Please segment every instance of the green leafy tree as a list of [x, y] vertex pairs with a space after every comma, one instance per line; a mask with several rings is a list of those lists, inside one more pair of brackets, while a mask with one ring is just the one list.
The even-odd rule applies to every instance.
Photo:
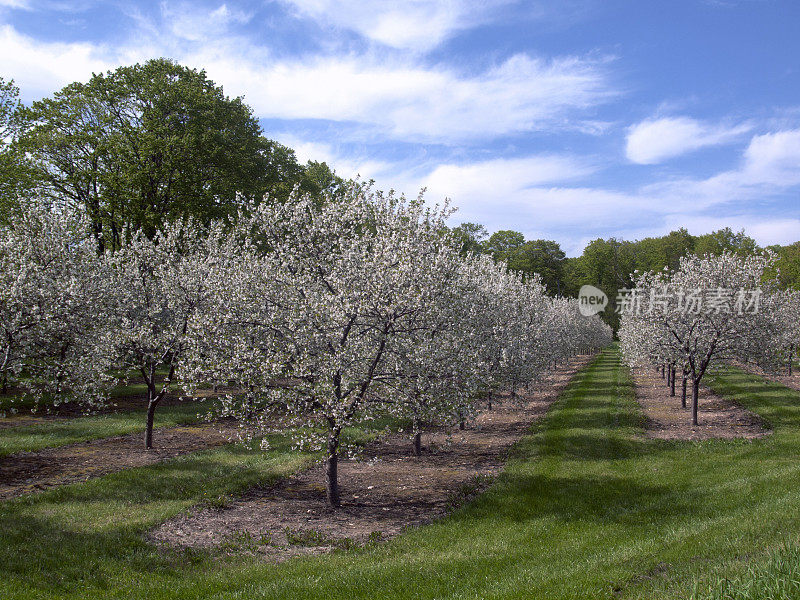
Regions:
[[769, 248], [777, 254], [777, 259], [772, 272], [773, 277], [777, 276], [779, 288], [800, 290], [800, 241], [791, 244], [786, 246], [773, 246]]
[[31, 163], [22, 152], [13, 144], [25, 126], [23, 106], [19, 99], [19, 90], [12, 80], [6, 81], [0, 76], [0, 225], [10, 224], [20, 209], [22, 199], [30, 197], [36, 186], [35, 172]]
[[694, 252], [697, 238], [689, 233], [684, 227], [661, 237], [647, 238], [632, 243], [632, 251], [635, 256], [635, 264], [637, 269], [642, 272], [662, 269], [666, 266], [672, 269], [677, 269], [681, 258]]
[[51, 193], [83, 208], [89, 216], [99, 251], [120, 245], [124, 230], [141, 230], [151, 238], [164, 224], [189, 215], [203, 222], [235, 214], [241, 199], [259, 199], [268, 192], [279, 199], [286, 196], [303, 174], [291, 150], [263, 137], [259, 124], [241, 98], [230, 98], [202, 71], [186, 68], [167, 59], [157, 59], [92, 76], [88, 83], [71, 83], [52, 97], [34, 103], [27, 113], [32, 125], [20, 138], [19, 146], [34, 157]]
[[632, 284], [632, 273], [636, 269], [633, 245], [627, 241], [611, 238], [607, 240], [599, 239], [589, 242], [581, 257], [570, 265], [568, 270], [569, 280], [564, 287], [576, 293], [582, 285], [592, 285], [602, 290], [609, 297], [609, 305], [601, 314], [603, 320], [615, 329], [619, 326], [619, 316], [616, 312], [616, 298], [619, 288], [630, 288]]
[[519, 232], [510, 230], [500, 230], [491, 235], [484, 245], [485, 250], [493, 255], [496, 260], [502, 260], [507, 261], [514, 251], [518, 249], [526, 242], [523, 234]]
[[758, 253], [760, 249], [754, 239], [746, 235], [743, 230], [738, 232], [734, 232], [728, 227], [698, 237], [694, 249], [694, 253], [700, 256], [708, 254], [719, 256], [726, 252], [730, 252], [742, 256], [750, 256]]
[[509, 268], [527, 274], [539, 273], [550, 295], [563, 295], [565, 287], [564, 282], [564, 268], [566, 256], [557, 242], [549, 240], [540, 240], [527, 241], [516, 249], [510, 252], [508, 259]]
[[484, 243], [489, 234], [483, 225], [469, 222], [465, 222], [451, 229], [451, 231], [456, 241], [457, 247], [459, 247], [462, 255], [473, 253], [479, 254], [485, 251]]

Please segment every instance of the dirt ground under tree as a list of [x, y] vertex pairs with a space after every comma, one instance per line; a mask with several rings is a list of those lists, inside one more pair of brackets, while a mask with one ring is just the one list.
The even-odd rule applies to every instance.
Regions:
[[679, 373], [676, 377], [676, 396], [671, 398], [665, 379], [652, 368], [639, 367], [632, 370], [637, 400], [642, 407], [647, 419], [646, 431], [649, 437], [661, 439], [690, 440], [746, 438], [750, 439], [762, 437], [771, 433], [758, 416], [742, 407], [715, 394], [707, 387], [701, 386], [698, 401], [698, 426], [692, 426], [691, 407], [691, 381], [687, 390], [687, 408], [682, 408], [681, 399], [681, 379]]
[[512, 445], [529, 430], [530, 425], [542, 416], [579, 369], [586, 365], [593, 357], [580, 355], [550, 375], [537, 390], [523, 394], [519, 403], [503, 400], [479, 415], [476, 421], [464, 430], [454, 428], [426, 431], [423, 436], [423, 455], [418, 458], [413, 455], [411, 439], [405, 434], [390, 434], [368, 445], [358, 460], [340, 460], [339, 476], [342, 505], [335, 511], [326, 507], [323, 466], [317, 465], [271, 486], [253, 490], [221, 509], [204, 509], [172, 519], [152, 532], [152, 540], [172, 546], [257, 552], [270, 560], [282, 560], [297, 555], [326, 552], [334, 548], [392, 537], [411, 527], [421, 525], [441, 517], [482, 489], [502, 470]]

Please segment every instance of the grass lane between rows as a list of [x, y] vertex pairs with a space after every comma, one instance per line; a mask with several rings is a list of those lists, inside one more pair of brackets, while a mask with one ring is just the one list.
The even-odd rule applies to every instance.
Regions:
[[712, 384], [716, 393], [737, 399], [770, 422], [775, 434], [764, 439], [688, 442], [652, 440], [645, 436], [629, 373], [620, 362], [617, 348], [608, 348], [576, 377], [549, 412], [516, 447], [505, 471], [487, 493], [444, 520], [410, 532], [387, 543], [271, 565], [245, 555], [166, 551], [147, 544], [143, 534], [152, 526], [197, 503], [237, 493], [253, 483], [289, 472], [308, 459], [289, 450], [287, 443], [277, 438], [268, 454], [236, 447], [225, 447], [0, 504], [0, 543], [9, 557], [0, 562], [0, 597], [7, 598], [348, 598], [612, 598], [718, 598], [725, 580], [741, 587], [781, 568], [781, 557], [791, 557], [800, 529], [800, 393], [733, 369], [717, 374]]

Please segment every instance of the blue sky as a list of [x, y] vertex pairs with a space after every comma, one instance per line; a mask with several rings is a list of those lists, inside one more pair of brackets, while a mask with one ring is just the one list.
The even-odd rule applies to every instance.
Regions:
[[482, 222], [490, 231], [515, 228], [530, 238], [556, 239], [573, 256], [592, 238], [616, 236], [630, 239], [662, 234], [683, 225], [698, 234], [725, 226], [745, 230], [764, 245], [800, 240], [800, 2], [760, 0], [563, 0], [558, 2], [381, 0], [369, 2], [327, 0], [107, 2], [88, 0], [0, 0], [0, 76], [16, 79], [26, 102], [50, 94], [71, 81], [88, 79], [92, 73], [158, 56], [169, 56], [188, 66], [202, 68], [231, 95], [243, 95], [261, 121], [267, 135], [296, 149], [299, 159], [325, 160], [342, 175], [376, 179], [377, 186], [414, 195], [424, 186], [430, 202], [450, 197], [459, 210], [452, 220]]

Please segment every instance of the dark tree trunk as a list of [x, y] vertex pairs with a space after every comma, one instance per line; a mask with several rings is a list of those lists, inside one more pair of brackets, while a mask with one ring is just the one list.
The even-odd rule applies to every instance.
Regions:
[[145, 449], [149, 450], [152, 449], [153, 428], [155, 411], [158, 404], [162, 397], [162, 395], [158, 395], [158, 396], [150, 398], [148, 402], [146, 422], [145, 439]]
[[413, 445], [414, 455], [417, 457], [421, 456], [421, 424], [418, 418], [415, 417], [413, 421], [413, 432], [414, 430]]
[[492, 394], [491, 390], [488, 394], [487, 400], [488, 410], [492, 411]]
[[670, 397], [675, 397], [676, 393], [675, 389], [676, 385], [676, 373], [674, 365], [670, 367]]
[[790, 348], [788, 366], [788, 375], [792, 377], [793, 371], [793, 367], [792, 363], [794, 358], [794, 345], [791, 345]]
[[326, 454], [325, 472], [326, 482], [326, 498], [329, 506], [335, 508], [340, 506], [340, 500], [338, 482], [338, 456], [339, 434], [338, 430], [334, 429], [330, 429], [328, 435]]
[[699, 390], [700, 380], [695, 378], [692, 382], [692, 424], [696, 426], [698, 425], [698, 404]]
[[465, 421], [462, 419], [459, 424], [459, 428], [460, 430], [464, 430], [465, 428]]
[[683, 372], [682, 383], [682, 398], [681, 396], [682, 404], [682, 408], [686, 409], [687, 405], [687, 386], [688, 380], [685, 372]]
[[664, 379], [665, 377], [665, 367], [662, 363], [661, 368], [661, 378]]

